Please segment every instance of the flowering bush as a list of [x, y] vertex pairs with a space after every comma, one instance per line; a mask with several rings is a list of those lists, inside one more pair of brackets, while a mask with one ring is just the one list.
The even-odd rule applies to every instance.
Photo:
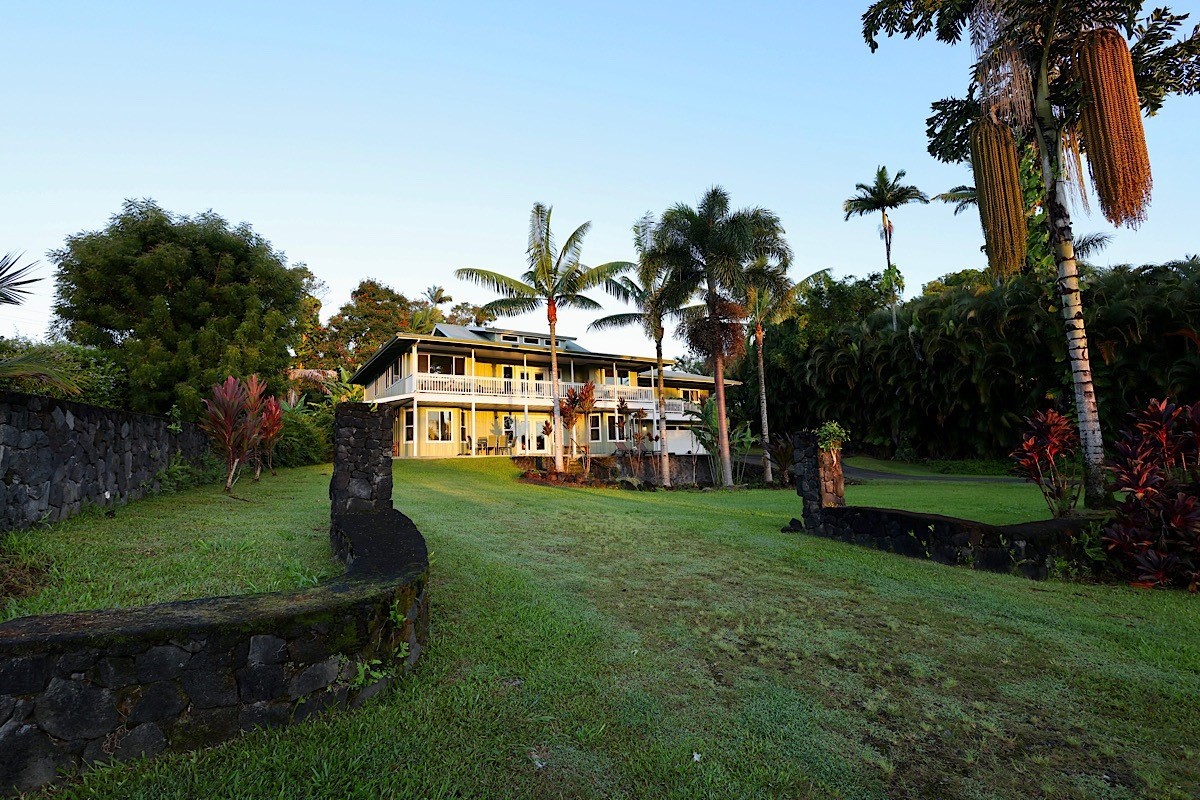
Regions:
[[1200, 590], [1200, 402], [1187, 407], [1165, 400], [1153, 400], [1146, 408], [1130, 414], [1130, 426], [1122, 432], [1109, 468], [1114, 480], [1112, 488], [1125, 496], [1114, 521], [1106, 530], [1103, 539], [1105, 547], [1126, 569], [1137, 585], [1152, 587], [1183, 585], [1193, 592]]
[[1053, 516], [1061, 517], [1073, 510], [1078, 502], [1082, 487], [1077, 471], [1072, 469], [1073, 458], [1079, 443], [1075, 426], [1059, 412], [1052, 409], [1035, 414], [1026, 420], [1026, 427], [1019, 446], [1009, 455], [1014, 462], [1014, 473], [1037, 485], [1041, 491]]

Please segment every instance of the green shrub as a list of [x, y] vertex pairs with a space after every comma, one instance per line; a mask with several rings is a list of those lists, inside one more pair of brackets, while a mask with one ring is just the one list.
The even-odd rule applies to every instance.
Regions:
[[169, 465], [156, 476], [160, 485], [160, 492], [170, 493], [194, 487], [219, 482], [224, 476], [224, 465], [212, 452], [207, 452], [198, 463], [192, 464], [182, 459], [178, 453], [172, 455]]
[[0, 338], [0, 358], [13, 357], [34, 349], [43, 351], [76, 381], [81, 391], [79, 395], [69, 394], [42, 382], [29, 379], [0, 379], [0, 391], [14, 391], [58, 398], [109, 408], [124, 408], [126, 375], [111, 355], [98, 349], [64, 342], [36, 343], [26, 338]]
[[[331, 436], [332, 414], [290, 412], [285, 414], [282, 433], [274, 451], [274, 463], [276, 467], [295, 467], [327, 462], [331, 457]], [[328, 427], [324, 424], [327, 416]]]

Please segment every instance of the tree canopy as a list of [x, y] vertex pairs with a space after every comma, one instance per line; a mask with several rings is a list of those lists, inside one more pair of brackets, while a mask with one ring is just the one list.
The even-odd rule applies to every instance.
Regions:
[[228, 375], [262, 374], [278, 391], [293, 347], [298, 342], [298, 322], [308, 270], [302, 265], [289, 266], [285, 257], [246, 224], [233, 226], [211, 211], [190, 217], [170, 213], [149, 200], [130, 200], [103, 230], [77, 233], [49, 256], [56, 265], [56, 328], [67, 340], [111, 354], [126, 374], [131, 411], [164, 414], [176, 403], [186, 416], [199, 412], [201, 396]]

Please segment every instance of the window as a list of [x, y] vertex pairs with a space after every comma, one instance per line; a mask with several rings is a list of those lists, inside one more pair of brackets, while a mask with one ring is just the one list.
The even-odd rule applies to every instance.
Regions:
[[681, 392], [683, 400], [693, 403], [699, 403], [703, 402], [702, 391], [695, 389], [683, 389]]
[[537, 345], [543, 344], [539, 338], [535, 337], [524, 337], [524, 343], [528, 344]]
[[503, 419], [503, 432], [504, 436], [509, 442], [513, 441], [515, 434], [515, 418], [511, 416], [505, 416]]
[[614, 414], [607, 417], [608, 426], [608, 441], [613, 442], [620, 442], [625, 440], [625, 427], [624, 420], [618, 415]]
[[427, 442], [447, 442], [452, 441], [452, 420], [453, 412], [448, 410], [427, 410], [426, 415]]
[[597, 414], [589, 415], [589, 440], [592, 442], [601, 442], [601, 415]]
[[404, 441], [412, 443], [415, 439], [414, 424], [414, 412], [411, 408], [404, 411]]
[[605, 367], [603, 370], [603, 383], [611, 385], [628, 385], [629, 381], [628, 374], [624, 374], [612, 367]]
[[519, 337], [512, 335], [502, 335], [501, 337], [502, 341], [506, 342], [519, 343]]
[[448, 375], [465, 375], [465, 357], [457, 356], [418, 354], [418, 372], [424, 373]]
[[465, 443], [467, 442], [469, 437], [468, 432], [468, 420], [465, 412], [460, 415], [460, 434], [459, 441]]

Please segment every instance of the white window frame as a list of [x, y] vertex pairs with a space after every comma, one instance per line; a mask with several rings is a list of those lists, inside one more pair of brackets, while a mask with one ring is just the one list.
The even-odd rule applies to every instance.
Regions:
[[411, 443], [415, 441], [415, 417], [414, 410], [410, 408], [404, 410], [404, 432], [403, 436], [406, 443]]
[[598, 414], [591, 414], [589, 417], [589, 442], [602, 442], [602, 415]]
[[[445, 443], [454, 441], [453, 421], [454, 411], [447, 409], [425, 409], [425, 420], [426, 442], [433, 443]], [[439, 438], [432, 438], [431, 415], [439, 415], [438, 428]], [[439, 437], [443, 432], [447, 434], [445, 438]]]

